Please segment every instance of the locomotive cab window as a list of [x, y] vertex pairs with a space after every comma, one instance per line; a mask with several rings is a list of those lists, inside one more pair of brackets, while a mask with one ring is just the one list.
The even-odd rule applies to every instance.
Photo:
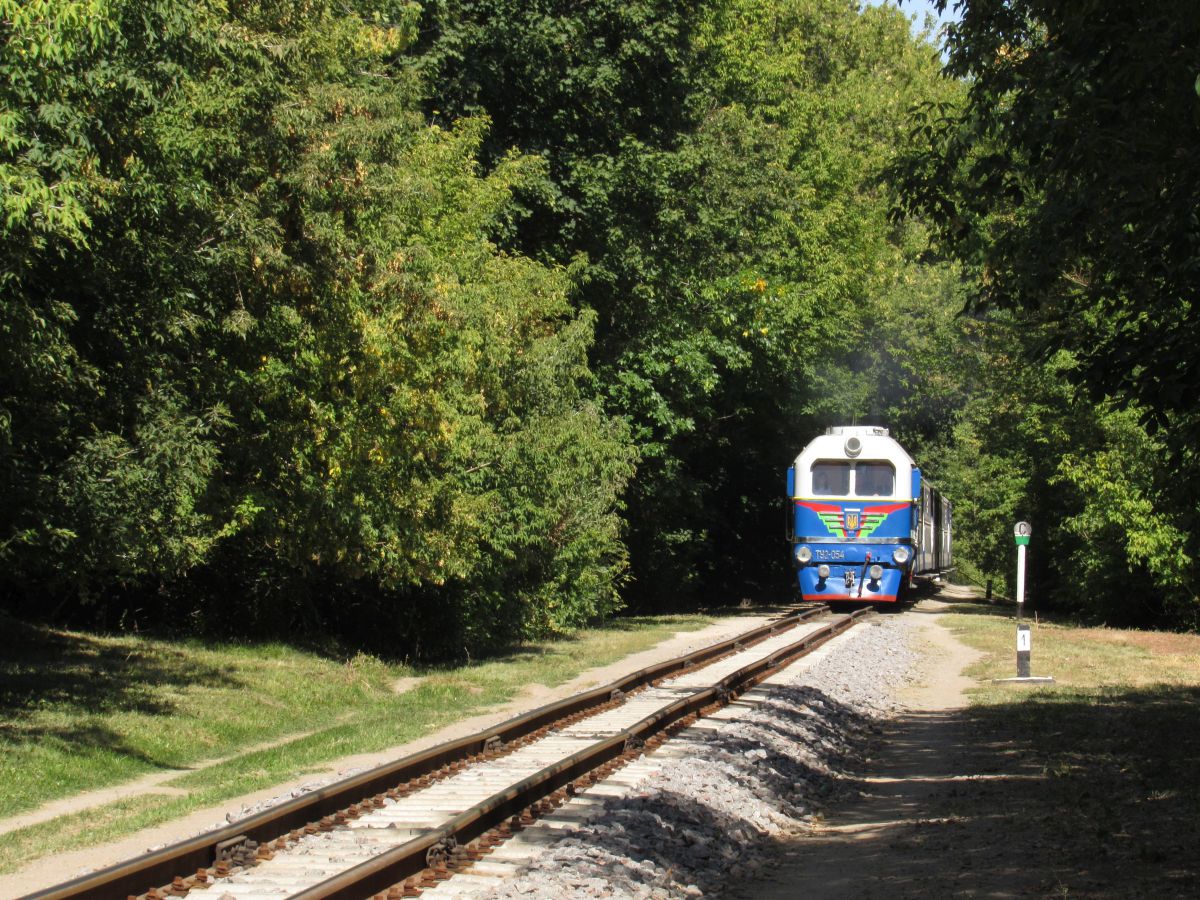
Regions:
[[884, 462], [858, 462], [855, 467], [855, 495], [861, 497], [869, 497], [890, 496], [894, 493], [895, 473], [894, 467], [890, 463]]
[[849, 463], [843, 462], [815, 462], [812, 467], [812, 491], [814, 496], [847, 496], [850, 492], [850, 479], [851, 467]]

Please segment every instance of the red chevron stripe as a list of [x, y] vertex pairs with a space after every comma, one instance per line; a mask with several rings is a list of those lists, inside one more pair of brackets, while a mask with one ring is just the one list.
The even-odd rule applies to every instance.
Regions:
[[905, 508], [912, 505], [907, 502], [902, 502], [875, 506], [864, 507], [863, 514], [875, 514], [882, 513], [886, 515]]
[[816, 513], [831, 512], [841, 514], [842, 508], [840, 505], [834, 504], [800, 501], [796, 501], [796, 506], [809, 509]]

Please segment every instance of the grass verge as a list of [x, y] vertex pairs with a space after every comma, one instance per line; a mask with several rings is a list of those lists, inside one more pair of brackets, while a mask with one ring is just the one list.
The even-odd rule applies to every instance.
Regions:
[[1013, 778], [993, 799], [991, 814], [1001, 825], [996, 839], [1020, 841], [1025, 865], [1040, 874], [1044, 896], [1200, 896], [1200, 701], [1200, 636], [1043, 623], [1033, 626], [1032, 638], [1033, 673], [1054, 675], [1056, 684], [1040, 686], [993, 683], [1015, 673], [1015, 622], [995, 607], [962, 604], [943, 621], [966, 642], [987, 654], [968, 674], [979, 680], [969, 713], [975, 751], [991, 771]]
[[[556, 686], [582, 672], [648, 648], [677, 632], [700, 629], [712, 619], [696, 615], [628, 618], [554, 642], [524, 646], [504, 656], [467, 665], [420, 670], [362, 655], [341, 662], [282, 645], [219, 645], [55, 631], [6, 621], [14, 649], [0, 660], [0, 818], [33, 809], [49, 801], [159, 773], [190, 769], [160, 784], [187, 791], [182, 797], [144, 794], [6, 833], [0, 845], [0, 873], [12, 872], [36, 857], [102, 843], [325, 767], [340, 757], [395, 746], [510, 701], [528, 685]], [[420, 678], [408, 691], [396, 693], [397, 682]]]

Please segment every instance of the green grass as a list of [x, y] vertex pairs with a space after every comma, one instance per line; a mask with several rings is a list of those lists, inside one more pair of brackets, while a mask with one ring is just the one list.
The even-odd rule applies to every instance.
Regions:
[[[343, 755], [379, 750], [408, 741], [511, 700], [527, 685], [557, 686], [584, 671], [650, 647], [674, 633], [701, 628], [712, 619], [696, 615], [618, 619], [608, 627], [583, 631], [569, 639], [521, 647], [506, 655], [468, 665], [419, 670], [361, 654], [343, 662], [279, 644], [224, 645], [54, 631], [5, 620], [11, 649], [0, 661], [0, 818], [36, 808], [49, 801], [173, 769], [193, 769], [163, 783], [189, 792], [184, 797], [132, 796], [90, 811], [7, 833], [0, 843], [0, 873], [10, 871], [34, 857], [102, 842], [322, 768]], [[411, 676], [423, 679], [413, 689], [397, 695], [392, 683]]]
[[999, 703], [1016, 696], [1042, 698], [1089, 695], [1111, 688], [1123, 689], [1156, 686], [1186, 686], [1200, 684], [1200, 636], [1162, 632], [1102, 628], [1026, 618], [1024, 622], [1032, 627], [1032, 674], [1053, 674], [1056, 683], [1037, 687], [992, 683], [992, 679], [1015, 676], [1015, 621], [1010, 608], [980, 604], [955, 604], [944, 622], [964, 641], [988, 654], [969, 673], [981, 683], [972, 695], [977, 703]]
[[1127, 896], [1141, 896], [1133, 886], [1157, 884], [1153, 896], [1183, 896], [1200, 888], [1200, 862], [1194, 850], [1200, 843], [1200, 635], [1085, 627], [1062, 623], [1037, 623], [1032, 629], [1032, 673], [1054, 675], [1056, 684], [1035, 687], [992, 682], [1015, 674], [1015, 621], [996, 607], [963, 604], [943, 621], [967, 643], [987, 654], [967, 673], [979, 680], [969, 713], [976, 746], [988, 747], [997, 771], [1022, 774], [1033, 780], [1027, 794], [1014, 789], [1005, 800], [1004, 813], [1029, 845], [1056, 848], [1060, 880], [1042, 887], [1065, 896], [1104, 896], [1114, 886], [1128, 886]]

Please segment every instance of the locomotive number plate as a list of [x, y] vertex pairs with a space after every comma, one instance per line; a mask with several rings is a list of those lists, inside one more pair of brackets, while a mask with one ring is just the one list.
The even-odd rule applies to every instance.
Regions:
[[814, 557], [819, 560], [845, 560], [845, 554], [843, 550], [821, 549], [814, 549]]

